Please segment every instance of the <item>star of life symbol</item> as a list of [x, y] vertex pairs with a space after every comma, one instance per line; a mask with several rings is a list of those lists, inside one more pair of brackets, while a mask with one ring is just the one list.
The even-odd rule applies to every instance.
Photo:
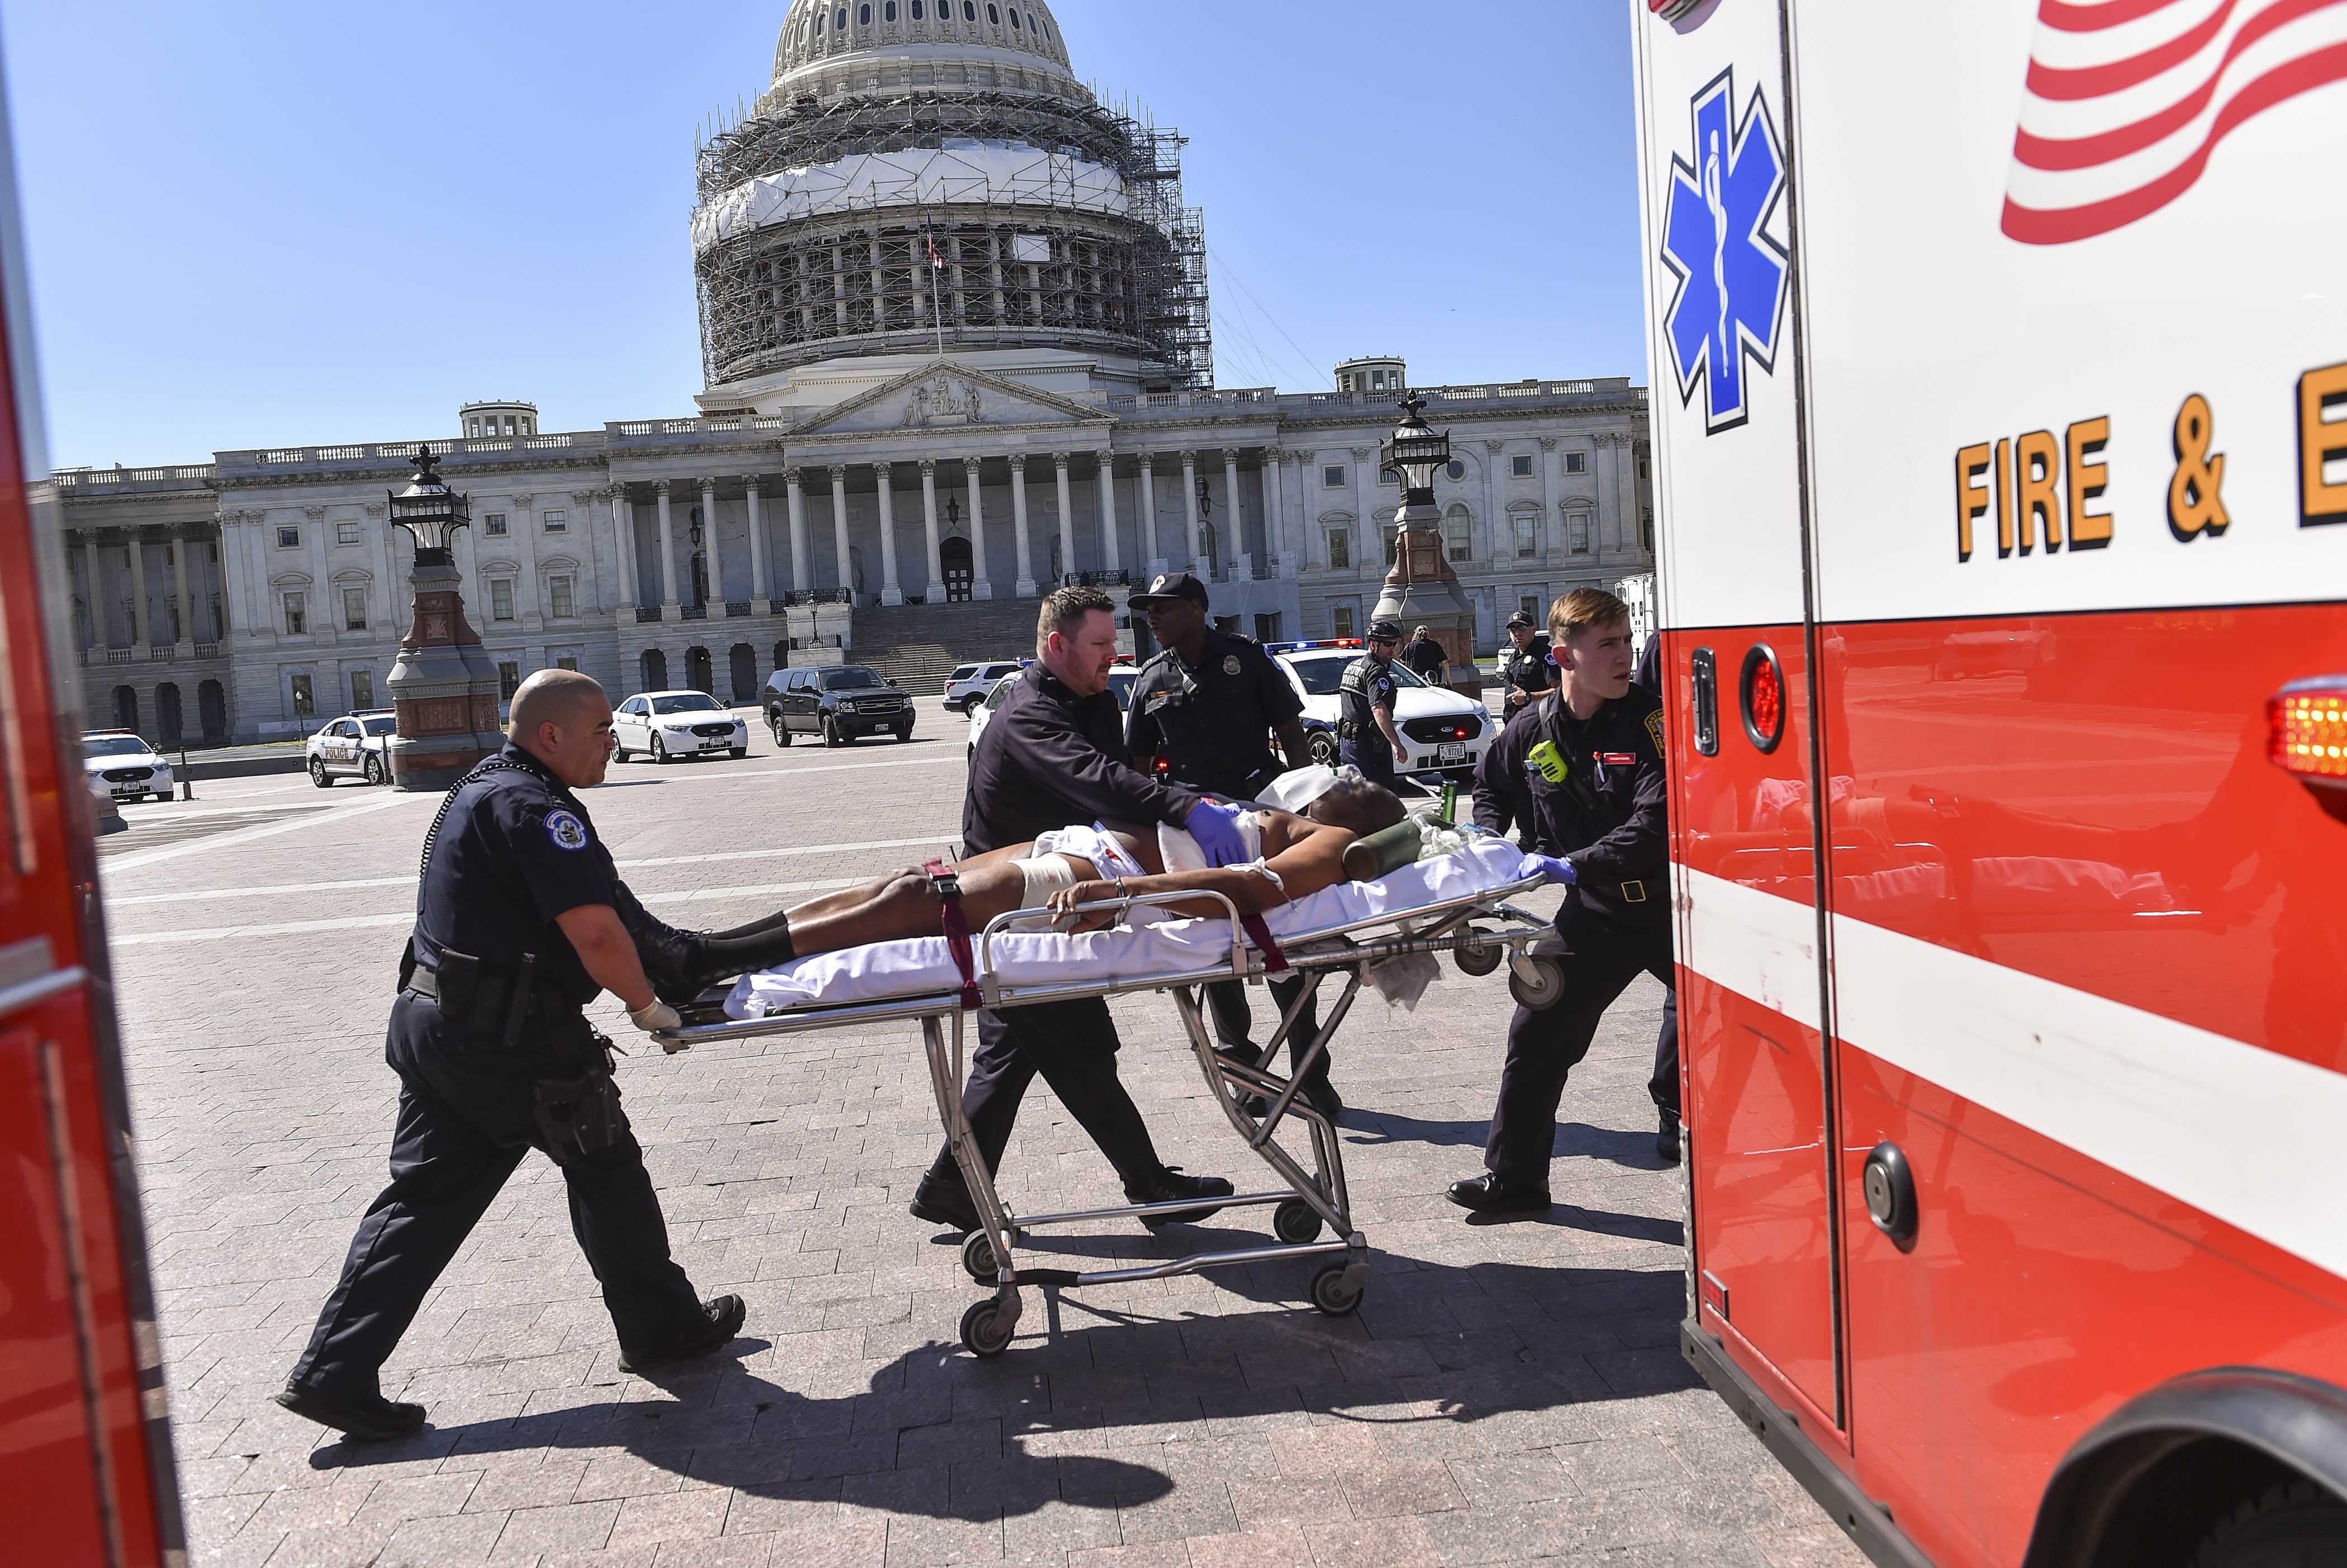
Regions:
[[1705, 389], [1706, 435], [1744, 425], [1749, 415], [1745, 361], [1771, 374], [1788, 277], [1788, 254], [1767, 231], [1787, 184], [1778, 138], [1759, 89], [1754, 89], [1740, 126], [1733, 124], [1735, 97], [1731, 67], [1691, 98], [1695, 156], [1693, 165], [1674, 155], [1660, 255], [1679, 282], [1664, 323], [1683, 404], [1691, 403], [1699, 383]]

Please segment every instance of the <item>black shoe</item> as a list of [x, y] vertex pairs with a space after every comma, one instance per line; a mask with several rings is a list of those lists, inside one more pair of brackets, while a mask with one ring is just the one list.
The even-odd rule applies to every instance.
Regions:
[[949, 1177], [941, 1176], [933, 1171], [923, 1175], [907, 1207], [910, 1215], [943, 1227], [950, 1227], [965, 1234], [981, 1229], [979, 1217], [958, 1172]]
[[1678, 1113], [1666, 1107], [1658, 1107], [1659, 1127], [1655, 1147], [1657, 1155], [1667, 1164], [1678, 1164], [1681, 1160], [1681, 1120]]
[[[1235, 1189], [1225, 1178], [1195, 1177], [1180, 1174], [1178, 1167], [1167, 1167], [1157, 1175], [1141, 1183], [1127, 1182], [1124, 1190], [1129, 1202], [1136, 1204], [1163, 1203], [1192, 1198], [1217, 1198], [1232, 1196]], [[1153, 1230], [1174, 1223], [1195, 1224], [1219, 1211], [1219, 1204], [1191, 1209], [1141, 1217], [1144, 1225]]]
[[1446, 1191], [1450, 1201], [1461, 1206], [1484, 1214], [1520, 1214], [1544, 1213], [1553, 1203], [1548, 1190], [1504, 1179], [1495, 1174], [1488, 1173], [1478, 1178], [1453, 1183]]
[[387, 1401], [378, 1393], [335, 1396], [290, 1384], [274, 1397], [275, 1402], [294, 1414], [343, 1433], [351, 1440], [362, 1442], [388, 1441], [413, 1436], [424, 1428], [427, 1413], [422, 1405]]
[[[1303, 1088], [1297, 1098], [1308, 1103], [1332, 1124], [1337, 1122], [1345, 1109], [1344, 1103], [1333, 1087], [1325, 1081]], [[1250, 1096], [1243, 1104], [1247, 1113], [1260, 1120], [1269, 1115], [1273, 1101], [1260, 1094]]]
[[739, 1296], [724, 1295], [702, 1303], [704, 1326], [687, 1337], [662, 1347], [641, 1349], [622, 1348], [617, 1368], [623, 1373], [637, 1373], [648, 1367], [700, 1358], [725, 1347], [738, 1335], [746, 1317], [746, 1306]]

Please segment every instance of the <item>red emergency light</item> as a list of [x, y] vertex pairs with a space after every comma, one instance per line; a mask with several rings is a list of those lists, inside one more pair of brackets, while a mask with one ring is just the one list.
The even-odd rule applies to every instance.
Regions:
[[2290, 682], [2267, 702], [2269, 760], [2309, 786], [2323, 808], [2335, 817], [2347, 821], [2347, 675], [2332, 674]]

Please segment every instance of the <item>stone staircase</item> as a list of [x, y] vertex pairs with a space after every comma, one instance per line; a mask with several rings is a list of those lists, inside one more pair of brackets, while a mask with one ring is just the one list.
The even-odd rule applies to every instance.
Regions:
[[958, 665], [979, 661], [1032, 657], [1039, 600], [1010, 598], [958, 603], [858, 608], [855, 610], [847, 661], [866, 666], [918, 695], [941, 691], [946, 675]]

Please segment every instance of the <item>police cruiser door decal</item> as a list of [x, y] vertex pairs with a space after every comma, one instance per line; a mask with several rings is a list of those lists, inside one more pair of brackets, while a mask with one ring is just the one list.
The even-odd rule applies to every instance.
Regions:
[[1712, 436], [1742, 425], [1749, 418], [1743, 364], [1747, 357], [1765, 374], [1772, 374], [1788, 282], [1788, 253], [1767, 231], [1786, 187], [1780, 142], [1759, 88], [1755, 87], [1740, 127], [1734, 124], [1735, 96], [1731, 67], [1692, 97], [1693, 163], [1674, 155], [1660, 258], [1679, 282], [1665, 317], [1666, 334], [1684, 403], [1691, 402], [1698, 382], [1706, 391], [1706, 433]]

